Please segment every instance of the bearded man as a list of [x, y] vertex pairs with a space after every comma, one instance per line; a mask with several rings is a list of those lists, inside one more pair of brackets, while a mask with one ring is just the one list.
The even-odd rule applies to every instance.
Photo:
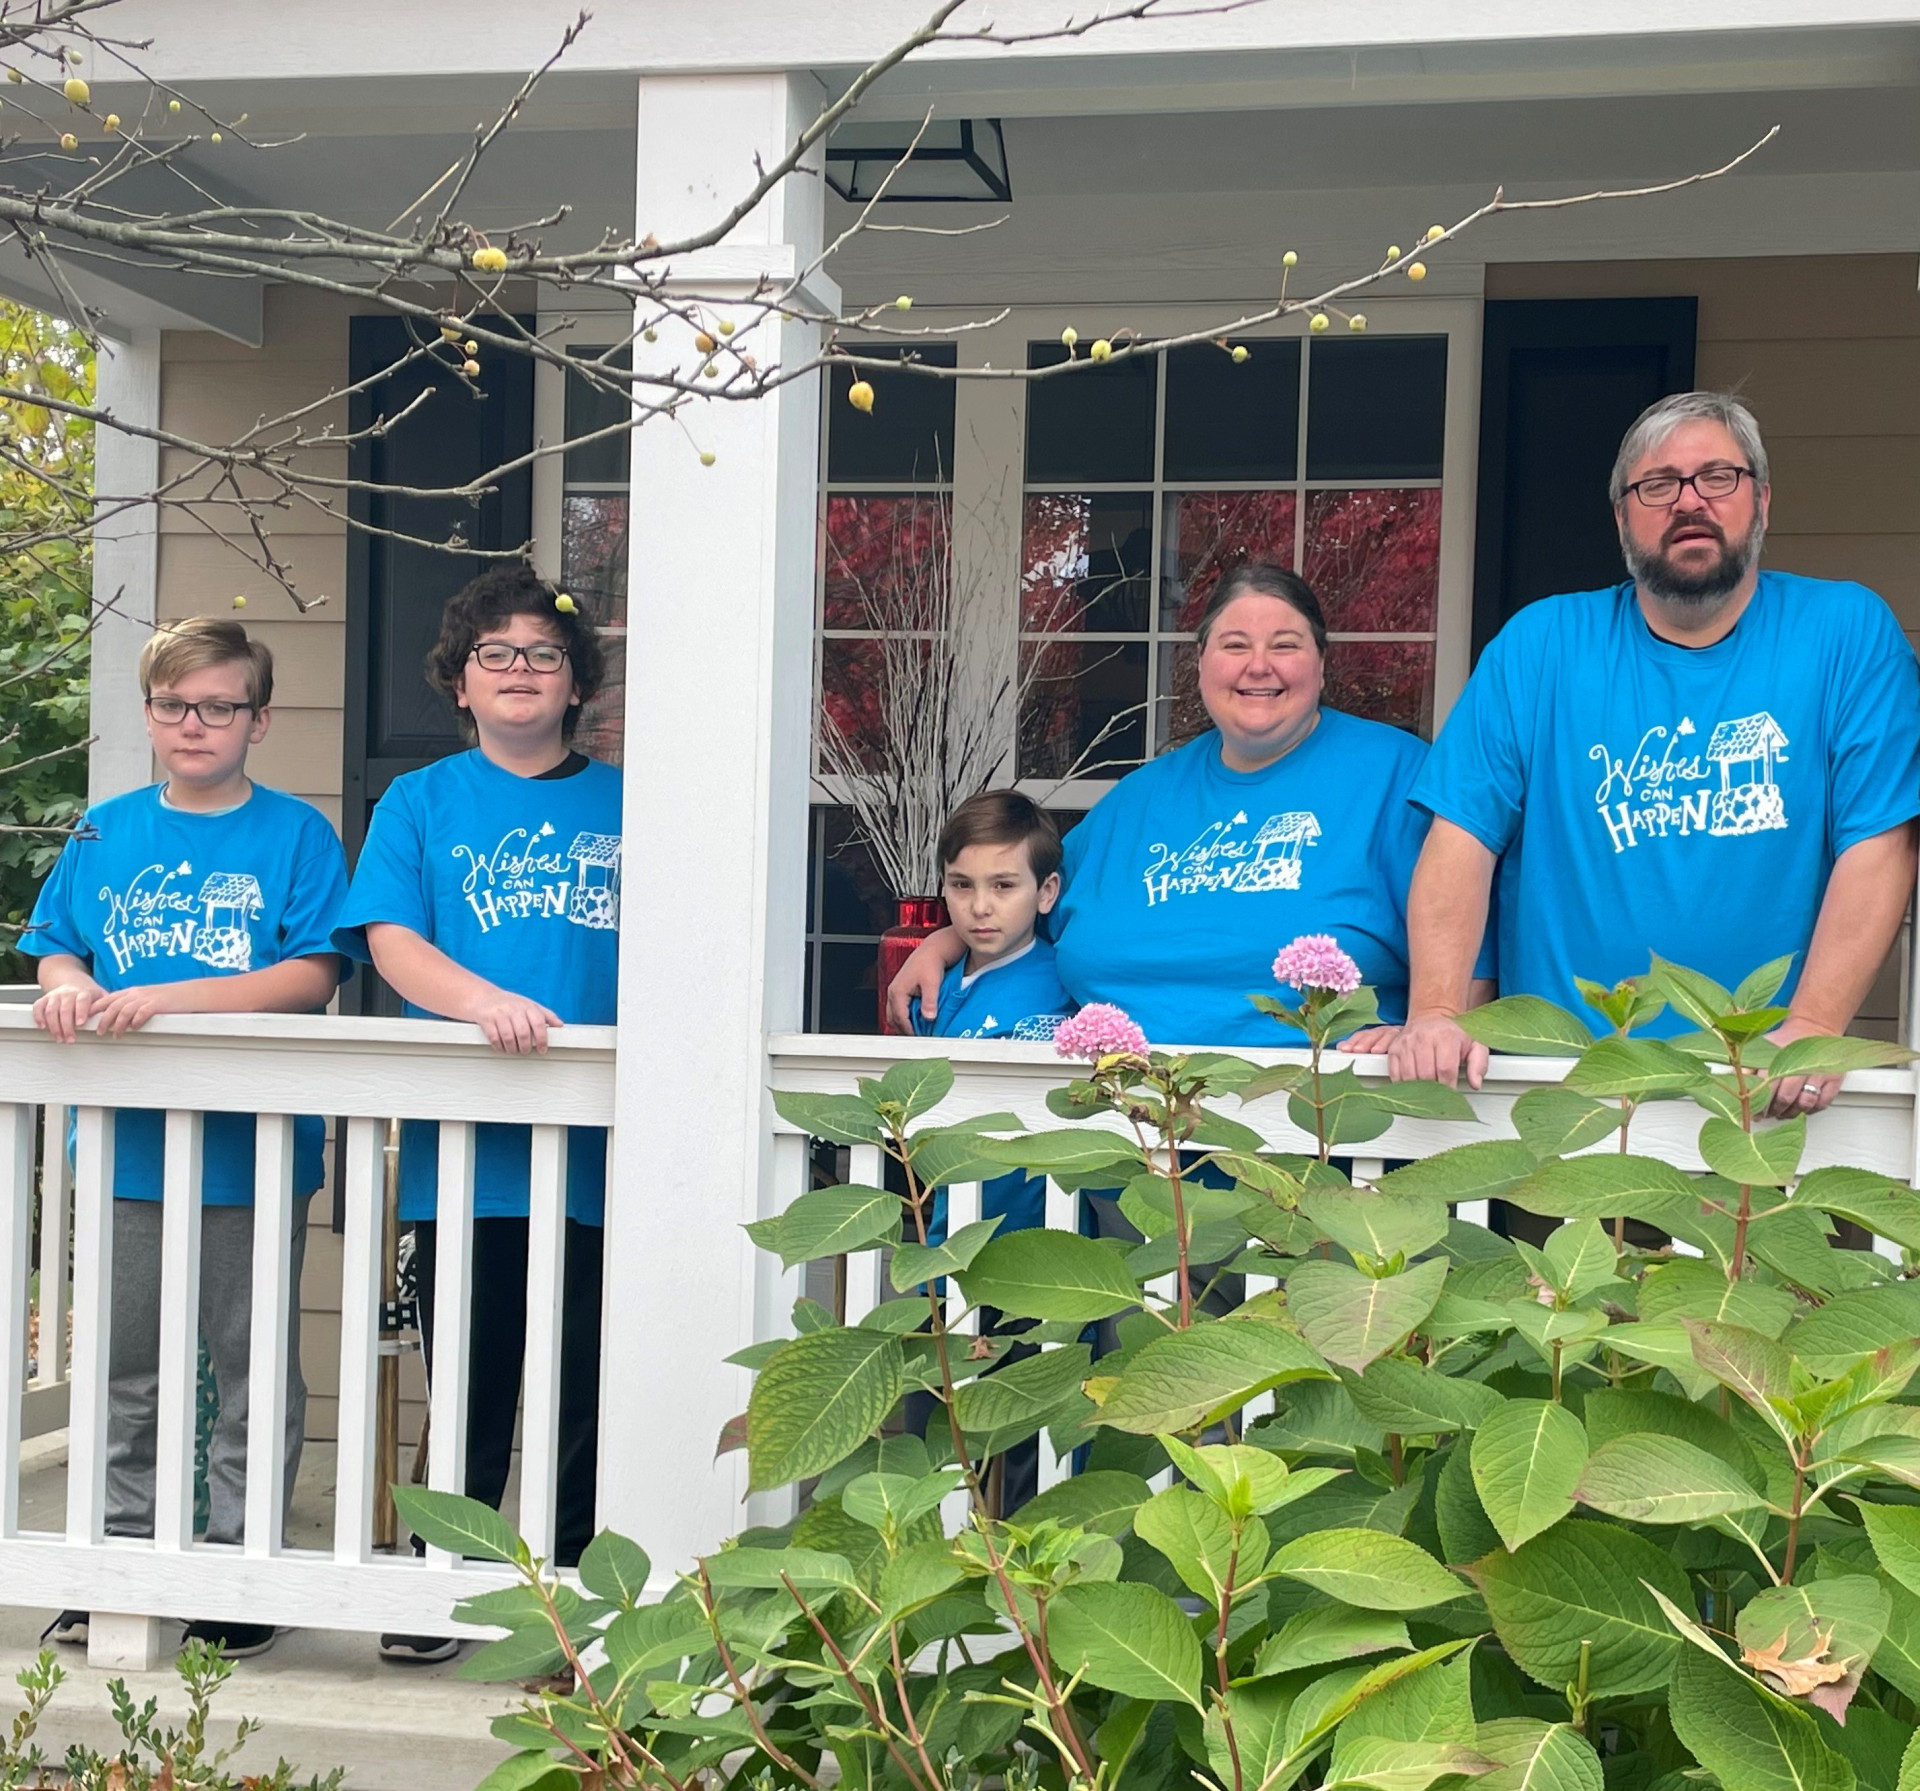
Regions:
[[[1551, 597], [1519, 611], [1487, 649], [1411, 791], [1434, 818], [1410, 888], [1410, 1018], [1390, 1044], [1394, 1075], [1454, 1080], [1462, 1064], [1477, 1087], [1486, 1055], [1458, 1026], [1496, 886], [1500, 992], [1535, 994], [1581, 1012], [1575, 977], [1610, 984], [1648, 969], [1650, 951], [1733, 986], [1751, 968], [1788, 954], [1794, 964], [1776, 1000], [1791, 1011], [1773, 1038], [1844, 1032], [1890, 950], [1914, 886], [1920, 792], [1920, 667], [1886, 603], [1865, 587], [1759, 568], [1770, 503], [1769, 460], [1753, 415], [1729, 395], [1693, 391], [1656, 402], [1627, 431], [1609, 485], [1629, 580], [1609, 589]], [[1787, 1079], [1779, 1086], [1774, 1111], [1813, 1112], [1832, 1099], [1838, 1078]], [[1650, 1030], [1682, 1032], [1688, 1023], [1670, 1011]]]

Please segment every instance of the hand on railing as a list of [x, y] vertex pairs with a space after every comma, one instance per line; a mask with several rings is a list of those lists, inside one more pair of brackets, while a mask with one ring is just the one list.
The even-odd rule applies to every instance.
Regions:
[[105, 991], [81, 971], [72, 981], [61, 983], [42, 994], [31, 1007], [34, 1023], [64, 1043], [72, 1043], [94, 1013], [108, 999]]

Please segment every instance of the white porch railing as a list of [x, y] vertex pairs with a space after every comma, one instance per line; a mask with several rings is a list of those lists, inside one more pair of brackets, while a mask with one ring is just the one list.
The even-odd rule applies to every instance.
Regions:
[[[373, 1546], [376, 1387], [382, 1290], [383, 1151], [392, 1118], [441, 1121], [437, 1310], [446, 1314], [432, 1384], [428, 1484], [457, 1491], [463, 1471], [468, 1341], [464, 1322], [471, 1280], [473, 1123], [482, 1120], [533, 1125], [532, 1211], [519, 1525], [531, 1538], [551, 1537], [554, 1515], [567, 1125], [610, 1126], [613, 1109], [613, 1029], [569, 1027], [545, 1057], [503, 1060], [469, 1026], [290, 1015], [166, 1018], [122, 1039], [53, 1043], [19, 1006], [0, 1003], [0, 1210], [7, 1218], [0, 1295], [0, 1426], [6, 1465], [0, 1509], [0, 1587], [8, 1603], [352, 1629], [447, 1633], [452, 1603], [504, 1580], [501, 1570], [449, 1559], [376, 1556]], [[192, 1536], [201, 1116], [210, 1110], [258, 1113], [256, 1186], [265, 1190], [255, 1230], [245, 1544], [205, 1545]], [[318, 1112], [344, 1127], [345, 1206], [336, 1490], [331, 1551], [288, 1549], [283, 1542], [284, 1428], [290, 1277], [292, 1115]], [[153, 1106], [157, 1093], [173, 1098], [166, 1120], [155, 1533], [152, 1541], [105, 1537], [105, 1458], [112, 1261], [113, 1108]], [[68, 1421], [67, 1498], [63, 1531], [30, 1533], [19, 1524], [20, 1442]], [[37, 1302], [39, 1373], [27, 1377], [30, 1287]], [[71, 1175], [63, 1138], [68, 1107], [78, 1120]], [[72, 1221], [70, 1305], [65, 1273], [68, 1208]], [[72, 1359], [61, 1368], [68, 1310], [72, 1316]]]
[[[499, 1570], [438, 1557], [380, 1556], [373, 1549], [376, 1384], [381, 1294], [382, 1147], [393, 1117], [442, 1121], [438, 1311], [464, 1312], [470, 1283], [472, 1125], [481, 1119], [534, 1125], [534, 1208], [519, 1526], [539, 1542], [553, 1526], [566, 1125], [610, 1125], [616, 1094], [612, 1029], [567, 1028], [546, 1058], [501, 1059], [471, 1029], [433, 1023], [257, 1016], [161, 1020], [123, 1040], [53, 1044], [20, 1008], [0, 1003], [0, 1207], [7, 1219], [0, 1284], [0, 1429], [6, 1468], [0, 1512], [0, 1598], [27, 1606], [445, 1634], [456, 1599], [502, 1582]], [[256, 1227], [247, 1518], [242, 1546], [198, 1544], [191, 1529], [200, 1112], [258, 1112], [258, 1183], [284, 1191], [292, 1171], [290, 1114], [319, 1111], [344, 1128], [345, 1212], [336, 1501], [330, 1550], [286, 1548], [281, 1534], [283, 1389], [289, 1301], [287, 1199], [268, 1197], [261, 1209], [281, 1222]], [[156, 1537], [149, 1542], [103, 1535], [113, 1107], [150, 1105], [158, 1092], [171, 1096], [162, 1255], [162, 1341]], [[840, 1093], [903, 1057], [948, 1056], [959, 1073], [949, 1098], [925, 1123], [1009, 1109], [1034, 1129], [1057, 1126], [1044, 1097], [1069, 1072], [1046, 1045], [782, 1035], [770, 1040], [769, 1073], [775, 1088]], [[1808, 1166], [1845, 1161], [1910, 1180], [1916, 1150], [1915, 1077], [1902, 1071], [1858, 1073], [1810, 1130]], [[1485, 1088], [1472, 1097], [1479, 1125], [1402, 1120], [1367, 1148], [1370, 1160], [1420, 1157], [1476, 1137], [1509, 1136], [1512, 1101], [1567, 1068], [1550, 1060], [1496, 1059]], [[31, 1532], [19, 1524], [19, 1445], [38, 1428], [56, 1428], [70, 1399], [68, 1488], [63, 1529]], [[445, 1327], [431, 1393], [430, 1485], [459, 1488], [467, 1381], [465, 1326]], [[1635, 1119], [1635, 1148], [1694, 1168], [1697, 1114], [1687, 1105], [1650, 1103]], [[754, 1251], [753, 1340], [786, 1335], [803, 1276]], [[812, 1172], [805, 1138], [774, 1127], [771, 1205], [783, 1206], [807, 1189]], [[736, 1224], [737, 1192], [680, 1185], [674, 1197], [711, 1200], [713, 1252], [752, 1251]], [[846, 1317], [855, 1320], [886, 1297], [874, 1254], [850, 1261]], [[1276, 1146], [1305, 1146], [1277, 1096], [1239, 1111]], [[622, 1528], [645, 1538], [650, 1488], [621, 1487]], [[37, 1268], [39, 1375], [26, 1373], [30, 1294]], [[603, 1385], [632, 1387], [647, 1363], [607, 1363]], [[61, 1142], [66, 1109], [76, 1109], [78, 1143], [71, 1175]], [[1073, 1197], [1050, 1189], [1049, 1223], [1073, 1224]], [[954, 1190], [954, 1223], [974, 1216], [977, 1189]], [[711, 1438], [744, 1399], [706, 1415], [698, 1428]], [[870, 1151], [850, 1165], [853, 1180], [880, 1180]], [[778, 1519], [780, 1499], [756, 1498], [752, 1517]], [[63, 1378], [61, 1344], [70, 1311], [73, 1344]], [[62, 1271], [72, 1213], [72, 1292]], [[1042, 1456], [1047, 1479], [1064, 1470]]]

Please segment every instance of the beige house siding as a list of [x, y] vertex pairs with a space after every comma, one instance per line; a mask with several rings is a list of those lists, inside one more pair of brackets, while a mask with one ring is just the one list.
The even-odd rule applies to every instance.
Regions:
[[[1864, 583], [1885, 597], [1915, 647], [1920, 647], [1920, 510], [1912, 500], [1920, 485], [1920, 302], [1911, 255], [1490, 265], [1485, 289], [1488, 299], [1519, 299], [1695, 296], [1699, 300], [1696, 383], [1741, 394], [1762, 424], [1772, 463], [1773, 497], [1766, 562], [1790, 571]], [[1902, 948], [1897, 948], [1864, 1006], [1858, 1030], [1892, 1037], [1900, 1014]]]

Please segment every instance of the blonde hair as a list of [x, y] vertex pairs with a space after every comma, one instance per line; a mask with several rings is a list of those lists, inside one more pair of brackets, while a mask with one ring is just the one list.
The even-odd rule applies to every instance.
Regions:
[[170, 686], [194, 671], [229, 664], [246, 666], [248, 698], [256, 714], [270, 705], [273, 688], [273, 656], [266, 644], [250, 638], [239, 623], [227, 618], [202, 616], [159, 625], [141, 653], [138, 669], [143, 696], [150, 697], [155, 684]]

